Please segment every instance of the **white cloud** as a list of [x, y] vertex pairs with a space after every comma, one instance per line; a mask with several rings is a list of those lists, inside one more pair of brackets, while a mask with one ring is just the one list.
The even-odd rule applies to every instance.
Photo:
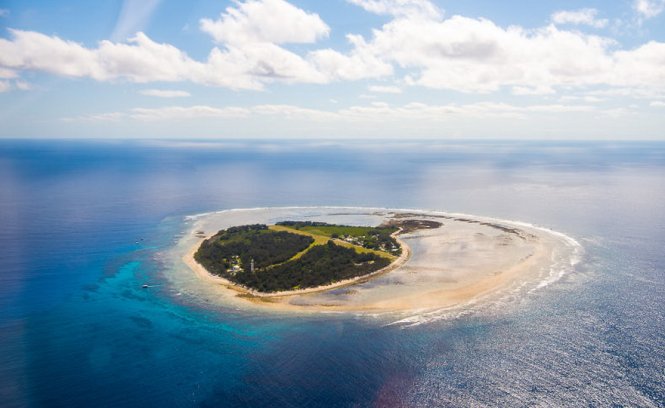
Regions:
[[556, 24], [563, 24], [586, 25], [597, 28], [602, 28], [608, 25], [608, 19], [596, 19], [598, 12], [596, 9], [588, 8], [583, 9], [566, 11], [558, 11], [552, 14], [551, 21]]
[[644, 87], [640, 88], [630, 87], [613, 87], [615, 88], [599, 89], [586, 91], [586, 95], [597, 96], [603, 98], [622, 98], [645, 99], [665, 99], [665, 88], [650, 88]]
[[633, 50], [623, 50], [617, 51], [612, 54], [614, 64], [609, 72], [603, 72], [606, 83], [616, 86], [640, 87], [664, 90], [665, 86], [665, 49], [665, 43], [651, 41]]
[[148, 96], [151, 96], [163, 98], [169, 98], [188, 97], [192, 95], [188, 92], [179, 90], [171, 90], [149, 89], [144, 90], [140, 90], [140, 94]]
[[192, 106], [188, 107], [172, 106], [173, 107], [153, 108], [135, 108], [128, 116], [133, 119], [144, 121], [179, 120], [206, 118], [233, 118], [244, 117], [248, 115], [248, 110], [244, 108], [232, 107], [227, 107], [219, 108], [207, 106]]
[[[282, 0], [250, 0], [228, 8], [218, 21], [201, 20], [202, 29], [224, 44], [222, 48], [213, 47], [206, 61], [196, 61], [174, 46], [155, 42], [140, 32], [126, 42], [101, 41], [97, 48], [87, 48], [77, 43], [31, 31], [10, 30], [12, 40], [0, 39], [0, 70], [37, 70], [70, 77], [86, 77], [101, 81], [122, 79], [140, 83], [190, 81], [196, 83], [238, 89], [262, 89], [266, 83], [276, 82], [297, 83], [325, 83], [334, 78], [345, 78], [356, 76], [349, 67], [325, 74], [317, 70], [313, 63], [296, 54], [277, 45], [284, 42], [311, 42], [328, 34], [330, 28], [315, 14], [308, 13]], [[140, 8], [140, 16], [120, 26], [132, 27], [148, 17], [159, 1], [151, 0], [150, 4], [142, 5], [128, 0], [123, 9]], [[362, 59], [345, 57], [347, 64], [356, 63], [356, 70], [364, 68]]]
[[633, 8], [638, 14], [642, 18], [649, 19], [657, 16], [662, 13], [665, 8], [665, 0], [633, 0]]
[[100, 70], [93, 66], [93, 53], [79, 44], [62, 40], [56, 37], [50, 37], [40, 33], [27, 31], [8, 29], [13, 38], [12, 40], [0, 39], [0, 65], [7, 69], [30, 69], [41, 70], [61, 75], [72, 76], [94, 76], [98, 79], [102, 79], [93, 72]]
[[307, 12], [283, 0], [250, 0], [243, 2], [238, 2], [236, 7], [228, 7], [218, 20], [204, 19], [200, 20], [200, 26], [203, 31], [211, 35], [217, 42], [227, 44], [242, 44], [258, 42], [263, 42], [276, 44], [287, 43], [314, 43], [317, 39], [329, 36], [330, 29], [317, 14]]
[[199, 67], [200, 64], [190, 59], [185, 53], [170, 45], [154, 43], [144, 33], [139, 33], [127, 43], [113, 43], [109, 41], [101, 41], [97, 49], [88, 49], [79, 44], [35, 32], [9, 29], [14, 39], [10, 40], [0, 39], [0, 65], [12, 69], [22, 69], [39, 70], [72, 77], [88, 77], [98, 80], [106, 80], [118, 78], [126, 78], [137, 82], [182, 80], [185, 73]]
[[123, 118], [129, 118], [134, 120], [151, 122], [158, 121], [184, 121], [198, 119], [240, 119], [252, 116], [274, 116], [285, 119], [312, 120], [335, 119], [339, 117], [336, 113], [322, 110], [311, 109], [292, 105], [266, 104], [247, 107], [228, 106], [224, 107], [215, 107], [203, 105], [187, 106], [172, 106], [157, 108], [135, 108], [126, 113], [120, 112], [115, 112], [98, 114], [67, 118], [63, 118], [63, 121], [71, 122], [78, 121], [102, 121], [117, 120]]
[[0, 93], [7, 92], [15, 89], [17, 90], [26, 91], [32, 89], [32, 87], [30, 83], [17, 79], [13, 76], [9, 75], [3, 76], [1, 71], [0, 73]]
[[168, 82], [190, 81], [196, 83], [238, 89], [261, 89], [265, 83], [276, 81], [322, 83], [328, 79], [299, 56], [276, 45], [267, 43], [248, 44], [242, 47], [229, 47], [223, 51], [214, 47], [205, 62], [195, 61], [182, 51], [172, 45], [156, 43], [143, 33], [139, 33], [127, 43], [117, 43], [102, 40], [97, 48], [87, 48], [77, 43], [35, 32], [9, 29], [13, 40], [0, 39], [0, 68], [7, 70], [37, 70], [70, 77], [86, 77], [101, 81], [121, 79], [142, 83], [161, 81]]
[[318, 71], [331, 80], [356, 80], [368, 78], [377, 78], [389, 76], [393, 74], [393, 68], [391, 64], [383, 60], [378, 56], [367, 50], [363, 40], [358, 36], [351, 36], [346, 36], [354, 46], [354, 50], [347, 54], [342, 53], [331, 49], [326, 49], [314, 51], [308, 54], [308, 59]]
[[75, 117], [70, 117], [62, 118], [62, 121], [67, 122], [113, 122], [118, 121], [127, 117], [127, 114], [122, 112], [111, 112], [107, 113], [103, 113], [99, 114], [87, 115]]
[[206, 118], [213, 119], [239, 119], [250, 120], [258, 116], [271, 116], [279, 119], [301, 121], [321, 121], [380, 122], [405, 120], [410, 121], [426, 120], [436, 122], [446, 121], [452, 118], [504, 118], [523, 119], [533, 115], [547, 115], [565, 113], [574, 113], [603, 112], [593, 105], [555, 104], [544, 104], [523, 106], [492, 102], [483, 102], [468, 104], [456, 104], [434, 105], [419, 103], [412, 103], [396, 106], [376, 101], [369, 104], [348, 107], [333, 111], [315, 109], [283, 104], [268, 104], [245, 107], [214, 107], [202, 105], [192, 106], [173, 106], [158, 108], [136, 108], [127, 113], [116, 112], [64, 119], [68, 121], [107, 121], [128, 118], [140, 121], [182, 121]]
[[215, 48], [209, 57], [210, 75], [217, 77], [216, 73], [235, 72], [237, 76], [243, 76], [255, 84], [254, 88], [260, 89], [263, 83], [279, 81], [291, 83], [325, 83], [329, 81], [328, 77], [317, 70], [311, 63], [300, 56], [277, 45], [270, 43], [253, 43], [236, 47], [228, 46], [226, 52]]
[[124, 0], [119, 16], [111, 36], [111, 41], [122, 41], [140, 31], [144, 31], [161, 0]]
[[536, 86], [532, 87], [518, 86], [513, 86], [511, 92], [515, 95], [523, 96], [526, 95], [551, 95], [557, 92], [549, 86]]
[[505, 85], [536, 87], [548, 86], [593, 80], [592, 71], [596, 71], [606, 60], [605, 50], [609, 42], [601, 38], [559, 30], [552, 26], [532, 32], [516, 27], [502, 28], [487, 20], [454, 16], [443, 21], [425, 21], [408, 18], [399, 18], [388, 23], [380, 30], [375, 30], [373, 37], [366, 48], [384, 60], [392, 61], [411, 72], [406, 78], [407, 82], [432, 88], [451, 89], [466, 92], [486, 92], [495, 91]]
[[32, 85], [30, 83], [23, 81], [18, 80], [14, 82], [17, 89], [25, 91], [30, 90], [32, 89]]
[[0, 17], [5, 17], [9, 16], [10, 12], [8, 9], [0, 9]]
[[16, 72], [12, 70], [8, 69], [5, 69], [0, 67], [0, 78], [8, 79], [12, 78], [16, 78], [18, 76]]
[[565, 105], [557, 104], [522, 106], [503, 103], [485, 102], [461, 105], [457, 104], [431, 105], [420, 103], [411, 103], [400, 106], [392, 106], [383, 102], [375, 102], [369, 105], [351, 107], [340, 111], [339, 115], [344, 118], [365, 121], [394, 121], [413, 120], [418, 121], [423, 120], [435, 122], [447, 120], [453, 118], [485, 118], [489, 117], [523, 119], [533, 114], [543, 114], [589, 112], [593, 111], [596, 107], [585, 105]]
[[665, 44], [653, 41], [633, 50], [617, 50], [617, 42], [608, 38], [560, 29], [553, 25], [533, 30], [527, 30], [517, 26], [503, 28], [488, 20], [456, 16], [440, 21], [400, 16], [373, 31], [370, 39], [357, 38], [351, 54], [368, 55], [386, 63], [397, 64], [406, 74], [403, 79], [408, 84], [437, 89], [448, 89], [466, 92], [484, 93], [497, 91], [504, 87], [512, 87], [515, 93], [549, 93], [556, 88], [600, 86], [665, 87], [665, 72], [662, 68], [665, 55]]
[[262, 115], [277, 116], [281, 118], [313, 120], [317, 121], [322, 120], [335, 120], [338, 116], [333, 112], [307, 108], [290, 105], [258, 105], [251, 108], [251, 112], [255, 114]]
[[440, 19], [443, 15], [442, 10], [428, 0], [346, 0], [350, 3], [361, 7], [369, 12], [382, 15], [421, 17], [436, 19]]
[[[10, 39], [0, 38], [0, 77], [14, 77], [23, 70], [37, 70], [70, 77], [90, 78], [99, 81], [125, 80], [140, 83], [163, 82], [186, 82], [237, 89], [259, 90], [272, 83], [325, 83], [379, 78], [396, 81], [385, 85], [400, 84], [473, 93], [488, 93], [507, 89], [518, 95], [546, 95], [561, 91], [607, 88], [631, 89], [635, 92], [665, 93], [665, 43], [652, 41], [632, 49], [621, 49], [616, 41], [608, 38], [560, 28], [553, 24], [530, 31], [518, 26], [501, 27], [489, 20], [454, 16], [443, 20], [441, 11], [428, 1], [404, 0], [348, 0], [367, 10], [392, 16], [388, 22], [373, 30], [367, 38], [356, 34], [346, 35], [351, 47], [347, 53], [331, 48], [297, 52], [281, 47], [281, 43], [308, 43], [328, 35], [329, 28], [318, 15], [304, 11], [282, 0], [249, 0], [228, 8], [218, 20], [202, 20], [201, 27], [222, 43], [212, 49], [205, 60], [195, 60], [173, 45], [156, 42], [141, 32], [126, 42], [101, 41], [96, 47], [86, 47], [78, 43], [32, 31], [10, 30]], [[585, 18], [575, 17], [580, 24], [589, 16], [595, 21], [595, 13], [576, 11]], [[570, 13], [558, 20], [574, 21]]]
[[310, 60], [277, 45], [284, 43], [313, 43], [318, 39], [328, 36], [330, 29], [317, 14], [307, 12], [283, 0], [251, 0], [243, 2], [237, 2], [235, 7], [228, 7], [218, 20], [204, 19], [200, 21], [201, 30], [211, 35], [215, 41], [224, 45], [225, 50], [214, 49], [210, 57], [210, 63], [215, 66], [214, 71], [229, 72], [238, 71], [251, 79], [252, 84], [248, 84], [247, 88], [262, 88], [262, 83], [277, 81], [290, 82], [325, 83], [333, 79], [358, 79], [361, 75], [367, 62], [351, 57], [347, 57], [336, 65], [327, 60], [321, 63], [328, 72], [322, 72], [317, 69], [313, 60], [323, 61], [327, 55], [312, 56]]
[[563, 102], [569, 102], [571, 101], [578, 102], [580, 101], [588, 103], [599, 103], [604, 101], [607, 99], [597, 97], [595, 96], [588, 95], [584, 96], [572, 95], [565, 95], [567, 96], [563, 96], [559, 99]]
[[652, 107], [664, 108], [665, 106], [665, 102], [661, 101], [652, 101], [650, 104], [651, 108]]
[[367, 87], [370, 92], [381, 93], [398, 94], [402, 93], [402, 89], [396, 86], [376, 85], [371, 85]]

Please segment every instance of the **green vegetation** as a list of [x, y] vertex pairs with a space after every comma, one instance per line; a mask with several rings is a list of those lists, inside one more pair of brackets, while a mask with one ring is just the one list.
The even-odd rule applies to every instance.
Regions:
[[244, 273], [236, 275], [236, 281], [244, 286], [264, 292], [271, 292], [310, 288], [333, 283], [338, 281], [365, 275], [380, 269], [390, 264], [388, 259], [369, 253], [358, 253], [353, 249], [340, 246], [330, 241], [324, 245], [318, 245], [313, 247], [297, 260], [288, 262], [280, 265], [253, 273]]
[[203, 242], [195, 255], [195, 259], [211, 273], [225, 278], [239, 285], [262, 292], [275, 292], [310, 288], [372, 273], [390, 264], [402, 249], [390, 234], [397, 231], [397, 227], [356, 227], [307, 222], [284, 222], [274, 226], [258, 225], [247, 225], [223, 230]]
[[252, 259], [256, 270], [286, 261], [299, 252], [307, 248], [314, 241], [311, 237], [283, 232], [269, 230], [266, 225], [245, 225], [247, 226], [234, 227], [220, 231], [215, 235], [203, 242], [195, 255], [195, 259], [211, 273], [223, 276], [232, 275], [251, 269]]

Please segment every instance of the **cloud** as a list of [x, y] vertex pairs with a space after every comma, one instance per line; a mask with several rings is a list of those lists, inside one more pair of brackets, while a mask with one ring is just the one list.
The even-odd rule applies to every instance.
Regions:
[[522, 119], [534, 114], [572, 113], [579, 112], [589, 112], [594, 111], [596, 107], [585, 105], [570, 105], [556, 104], [521, 106], [503, 103], [487, 102], [468, 104], [461, 104], [432, 105], [420, 103], [411, 103], [400, 106], [394, 106], [381, 102], [375, 102], [369, 105], [351, 107], [340, 111], [339, 115], [344, 118], [365, 121], [400, 121], [404, 120], [417, 121], [424, 120], [434, 122], [439, 122], [454, 118], [485, 118], [492, 117]]
[[405, 16], [425, 18], [436, 19], [440, 19], [443, 15], [443, 11], [430, 1], [426, 0], [346, 0], [350, 3], [361, 7], [367, 11], [375, 14], [397, 16]]
[[8, 79], [12, 78], [16, 78], [18, 77], [17, 73], [13, 70], [8, 69], [0, 68], [0, 78]]
[[258, 115], [263, 115], [276, 116], [280, 118], [293, 119], [300, 119], [320, 121], [321, 120], [336, 120], [338, 117], [336, 113], [328, 111], [307, 108], [291, 105], [281, 104], [283, 105], [258, 105], [251, 108], [251, 112]]
[[483, 102], [468, 104], [457, 104], [433, 105], [421, 103], [411, 103], [394, 106], [384, 102], [373, 102], [367, 105], [360, 105], [343, 108], [335, 111], [322, 110], [284, 104], [267, 104], [244, 107], [229, 106], [217, 107], [203, 105], [189, 106], [173, 106], [157, 108], [136, 108], [126, 113], [117, 112], [62, 119], [66, 121], [106, 121], [127, 118], [139, 121], [153, 122], [158, 121], [183, 121], [208, 118], [213, 119], [251, 120], [256, 117], [274, 117], [279, 119], [312, 122], [328, 121], [367, 122], [422, 121], [442, 122], [452, 118], [485, 118], [489, 117], [500, 118], [525, 119], [531, 115], [547, 115], [565, 113], [575, 113], [602, 112], [596, 106], [580, 104], [541, 104], [522, 106], [503, 103]]
[[344, 61], [348, 67], [328, 67], [328, 73], [319, 71], [313, 62], [278, 45], [285, 43], [311, 43], [328, 36], [330, 29], [317, 14], [309, 13], [282, 0], [251, 0], [244, 2], [237, 2], [235, 7], [228, 7], [218, 20], [203, 19], [199, 22], [201, 30], [211, 35], [214, 40], [224, 46], [223, 50], [214, 49], [209, 60], [215, 71], [224, 72], [238, 71], [238, 74], [247, 76], [250, 80], [247, 88], [261, 89], [263, 83], [277, 81], [292, 83], [326, 83], [333, 79], [354, 79], [358, 75], [350, 69], [350, 64], [355, 64], [355, 71], [362, 70], [364, 61], [360, 61], [351, 57]]
[[372, 57], [382, 62], [398, 66], [404, 73], [404, 83], [436, 89], [446, 89], [472, 93], [486, 93], [498, 91], [505, 87], [513, 88], [516, 93], [549, 93], [557, 88], [604, 86], [665, 87], [665, 73], [662, 69], [665, 52], [665, 44], [653, 41], [632, 50], [619, 50], [615, 41], [604, 37], [560, 29], [552, 25], [530, 31], [515, 25], [503, 29], [490, 20], [454, 16], [444, 20], [426, 20], [409, 16], [399, 16], [373, 31], [370, 38], [357, 37], [350, 55]]
[[161, 1], [162, 0], [124, 0], [119, 16], [113, 31], [110, 37], [112, 41], [122, 41], [140, 31], [144, 31], [152, 16]]
[[17, 80], [16, 82], [15, 80], [15, 85], [16, 89], [25, 91], [30, 90], [32, 89], [32, 85], [30, 83], [23, 81]]
[[32, 89], [32, 87], [30, 83], [17, 79], [10, 70], [10, 72], [3, 72], [0, 69], [0, 93], [7, 92], [15, 89], [17, 90], [26, 91]]
[[366, 46], [363, 40], [360, 36], [349, 35], [347, 37], [354, 46], [354, 49], [348, 55], [331, 49], [326, 49], [314, 51], [309, 53], [307, 59], [319, 72], [330, 80], [338, 80], [351, 81], [369, 78], [379, 78], [393, 75], [393, 66], [388, 62], [373, 54]]
[[550, 95], [556, 93], [556, 91], [550, 87], [546, 86], [537, 86], [531, 87], [517, 86], [513, 86], [511, 92], [515, 95], [521, 96], [530, 95]]
[[318, 71], [311, 63], [300, 56], [277, 45], [270, 43], [253, 43], [240, 46], [227, 46], [226, 50], [213, 49], [209, 58], [210, 74], [217, 77], [216, 73], [233, 73], [237, 76], [246, 78], [250, 82], [248, 88], [261, 89], [264, 83], [277, 81], [291, 83], [324, 83], [329, 82], [329, 77]]
[[333, 119], [337, 118], [335, 113], [322, 110], [311, 109], [292, 105], [268, 104], [245, 107], [228, 106], [224, 107], [214, 107], [205, 105], [185, 106], [172, 106], [156, 108], [135, 108], [128, 112], [114, 112], [66, 118], [61, 119], [67, 122], [83, 121], [87, 122], [117, 120], [123, 118], [127, 118], [139, 121], [151, 122], [162, 121], [184, 121], [198, 119], [235, 119], [248, 118], [252, 116], [273, 116], [288, 119], [303, 119], [310, 120]]
[[127, 117], [128, 115], [122, 112], [108, 112], [110, 113], [105, 113], [72, 117], [62, 118], [62, 121], [67, 122], [113, 122], [118, 121]]
[[283, 0], [251, 0], [244, 2], [238, 2], [236, 7], [228, 7], [218, 20], [204, 19], [199, 20], [201, 30], [211, 35], [216, 42], [225, 44], [268, 43], [276, 44], [289, 43], [314, 43], [317, 39], [329, 36], [330, 29], [317, 14], [307, 12]]
[[205, 118], [237, 118], [247, 116], [249, 112], [245, 108], [231, 107], [218, 108], [207, 106], [192, 106], [188, 107], [172, 106], [173, 107], [151, 108], [135, 108], [128, 116], [133, 119], [144, 121], [181, 120]]
[[608, 23], [608, 19], [595, 19], [598, 12], [596, 9], [588, 8], [583, 9], [567, 11], [559, 11], [552, 14], [551, 19], [552, 23], [563, 25], [563, 24], [586, 25], [596, 28], [601, 28], [606, 27]]
[[602, 73], [606, 83], [615, 86], [640, 87], [665, 90], [665, 71], [662, 66], [665, 66], [665, 43], [651, 41], [633, 50], [621, 50], [617, 51], [612, 54], [613, 63], [611, 70]]
[[200, 64], [190, 59], [185, 53], [170, 45], [154, 43], [144, 33], [139, 33], [127, 43], [115, 43], [103, 40], [96, 49], [90, 49], [73, 42], [35, 32], [10, 29], [13, 40], [0, 39], [0, 65], [10, 69], [24, 69], [44, 71], [59, 75], [75, 77], [88, 77], [98, 80], [106, 80], [124, 78], [137, 82], [162, 81], [173, 81], [183, 79], [185, 73], [200, 68]]
[[586, 91], [586, 95], [597, 96], [603, 98], [622, 98], [645, 99], [665, 99], [665, 88], [642, 87], [638, 88], [634, 87], [613, 87], [615, 88], [597, 89]]
[[638, 13], [641, 18], [648, 19], [655, 17], [662, 13], [665, 8], [665, 0], [633, 0], [633, 7], [634, 11]]
[[661, 101], [652, 101], [650, 104], [651, 107], [665, 108], [665, 102]]
[[601, 98], [594, 96], [588, 95], [584, 96], [570, 95], [565, 95], [567, 96], [563, 96], [559, 99], [563, 102], [570, 102], [572, 101], [577, 102], [582, 101], [588, 103], [598, 103], [603, 102], [607, 99], [603, 98]]
[[[328, 34], [329, 28], [316, 14], [308, 13], [282, 0], [251, 0], [226, 9], [218, 21], [201, 20], [202, 29], [224, 44], [222, 48], [214, 47], [210, 52], [206, 61], [195, 61], [184, 52], [169, 44], [157, 43], [141, 32], [123, 42], [101, 41], [97, 48], [87, 48], [77, 43], [31, 31], [9, 30], [12, 40], [0, 39], [0, 70], [37, 70], [70, 77], [85, 77], [100, 81], [126, 80], [139, 83], [188, 81], [200, 84], [239, 89], [261, 90], [265, 84], [275, 82], [298, 83], [325, 83], [335, 78], [345, 78], [355, 75], [349, 67], [327, 68], [331, 71], [327, 74], [318, 71], [313, 62], [276, 44], [286, 42], [311, 42]], [[118, 27], [134, 27], [147, 19], [159, 2], [153, 0], [147, 3], [125, 2], [122, 10], [136, 10], [138, 15], [129, 14]], [[345, 62], [363, 67], [361, 59], [345, 56]]]
[[0, 18], [9, 16], [10, 12], [8, 9], [0, 9]]
[[141, 90], [139, 93], [143, 95], [164, 98], [169, 98], [188, 97], [192, 95], [188, 92], [179, 90], [171, 90], [149, 89]]
[[[156, 42], [141, 32], [124, 42], [103, 41], [92, 47], [37, 32], [9, 29], [10, 39], [0, 38], [0, 77], [31, 70], [48, 72], [56, 75], [105, 81], [129, 81], [139, 83], [170, 82], [187, 82], [239, 90], [260, 90], [273, 83], [299, 84], [325, 84], [335, 81], [352, 81], [364, 79], [383, 79], [397, 84], [472, 93], [487, 93], [508, 90], [517, 95], [544, 95], [564, 91], [608, 87], [665, 92], [665, 43], [654, 41], [629, 49], [622, 49], [617, 42], [609, 38], [565, 29], [553, 24], [535, 29], [527, 29], [517, 26], [502, 27], [487, 19], [456, 16], [444, 19], [441, 11], [429, 1], [403, 0], [348, 0], [366, 10], [391, 16], [390, 20], [367, 35], [347, 34], [348, 51], [330, 48], [294, 51], [279, 45], [285, 43], [310, 43], [328, 35], [330, 29], [316, 14], [304, 11], [283, 0], [248, 0], [231, 6], [216, 20], [201, 20], [201, 27], [219, 42], [202, 61], [193, 59], [172, 44]], [[584, 24], [597, 21], [594, 9], [583, 9], [553, 16], [553, 20]]]
[[322, 83], [328, 79], [298, 55], [273, 44], [261, 43], [224, 49], [213, 48], [206, 61], [202, 62], [191, 59], [186, 53], [171, 45], [155, 42], [141, 32], [124, 44], [108, 41], [101, 41], [97, 48], [87, 48], [77, 43], [35, 32], [10, 29], [12, 40], [0, 39], [0, 68], [7, 70], [36, 70], [69, 77], [85, 77], [100, 81], [108, 81], [121, 79], [139, 83], [158, 82], [177, 82], [188, 81], [205, 85], [219, 86], [234, 89], [262, 89], [265, 83], [276, 81]]
[[396, 86], [375, 85], [371, 85], [367, 87], [370, 92], [381, 93], [398, 94], [402, 93], [402, 89]]
[[552, 26], [531, 32], [518, 27], [501, 28], [488, 20], [455, 16], [442, 21], [425, 21], [409, 18], [398, 18], [384, 25], [381, 30], [375, 30], [372, 38], [364, 48], [382, 60], [393, 62], [411, 72], [405, 78], [407, 83], [440, 89], [450, 89], [465, 92], [491, 92], [506, 86], [538, 87], [583, 82], [583, 76], [592, 81], [592, 75], [587, 75], [606, 60], [605, 50], [610, 42], [601, 38], [559, 30]]

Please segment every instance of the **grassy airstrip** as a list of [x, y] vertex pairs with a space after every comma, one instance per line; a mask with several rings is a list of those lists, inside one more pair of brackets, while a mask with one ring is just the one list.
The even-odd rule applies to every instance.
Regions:
[[365, 248], [361, 246], [350, 243], [338, 238], [332, 238], [333, 235], [340, 236], [348, 235], [349, 236], [358, 237], [366, 235], [373, 227], [337, 226], [308, 226], [298, 229], [282, 225], [270, 225], [269, 229], [275, 231], [283, 231], [308, 236], [315, 240], [309, 247], [293, 256], [290, 260], [299, 259], [314, 246], [326, 244], [329, 240], [333, 240], [335, 244], [353, 249], [359, 253], [369, 253], [388, 258], [391, 262], [398, 258], [394, 255], [384, 251]]

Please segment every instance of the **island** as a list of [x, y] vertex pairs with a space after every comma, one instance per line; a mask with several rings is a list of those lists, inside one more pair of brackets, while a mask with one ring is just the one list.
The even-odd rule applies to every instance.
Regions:
[[164, 257], [165, 272], [179, 295], [208, 306], [285, 313], [345, 313], [414, 313], [414, 319], [430, 318], [438, 312], [450, 317], [476, 308], [483, 310], [505, 304], [507, 299], [521, 299], [542, 290], [568, 274], [579, 260], [583, 249], [574, 239], [562, 233], [523, 222], [464, 214], [422, 210], [349, 207], [284, 207], [275, 208], [232, 209], [191, 216], [187, 221], [187, 231]]
[[406, 220], [401, 222], [394, 221], [376, 227], [340, 225], [308, 221], [282, 221], [274, 225], [256, 224], [237, 226], [221, 230], [211, 237], [203, 241], [194, 255], [195, 260], [209, 272], [258, 295], [263, 295], [328, 287], [337, 283], [368, 276], [383, 270], [399, 259], [404, 250], [396, 238], [401, 231], [412, 231], [419, 228], [437, 228], [442, 224], [431, 221]]

